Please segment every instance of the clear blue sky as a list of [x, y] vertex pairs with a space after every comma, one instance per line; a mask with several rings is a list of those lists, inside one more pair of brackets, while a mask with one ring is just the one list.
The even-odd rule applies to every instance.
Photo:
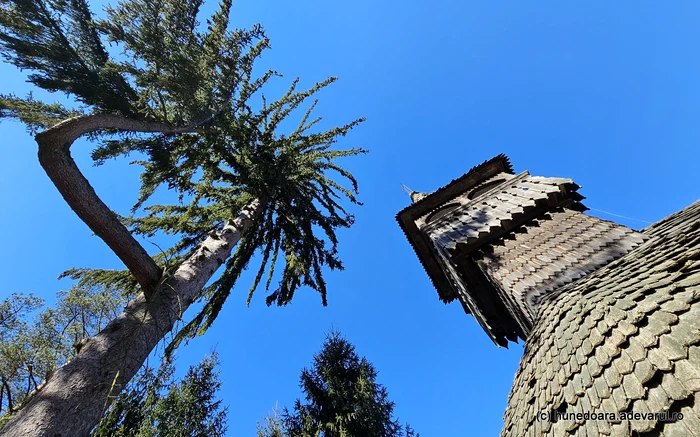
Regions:
[[[290, 406], [300, 393], [297, 385], [300, 369], [308, 365], [331, 325], [341, 330], [378, 369], [402, 420], [410, 422], [423, 436], [487, 436], [499, 433], [509, 389], [523, 348], [498, 349], [458, 304], [442, 304], [393, 217], [408, 201], [399, 184], [426, 191], [435, 189], [501, 151], [509, 156], [517, 172], [528, 170], [537, 175], [571, 177], [580, 185], [590, 207], [653, 222], [699, 199], [700, 149], [700, 4], [696, 1], [654, 2], [650, 1], [524, 2], [506, 1], [354, 2], [237, 0], [234, 9], [236, 26], [264, 23], [274, 45], [261, 63], [286, 74], [268, 93], [279, 92], [297, 75], [305, 86], [334, 74], [341, 80], [322, 93], [317, 113], [336, 125], [362, 115], [369, 120], [341, 143], [370, 148], [371, 154], [344, 162], [358, 178], [364, 207], [356, 208], [357, 225], [340, 235], [346, 272], [328, 274], [329, 307], [323, 308], [317, 295], [304, 289], [287, 308], [266, 308], [262, 292], [247, 309], [244, 303], [251, 276], [244, 276], [211, 331], [180, 351], [181, 366], [195, 362], [215, 346], [222, 359], [223, 399], [229, 406], [229, 436], [253, 436], [256, 423], [277, 403]], [[119, 268], [119, 262], [67, 207], [38, 164], [34, 142], [19, 124], [3, 123], [0, 153], [0, 179], [4, 204], [0, 211], [4, 248], [0, 270], [4, 282], [0, 296], [14, 291], [35, 292], [51, 301], [57, 290], [71, 285], [54, 279], [61, 271], [74, 266]], [[135, 198], [138, 174], [120, 161], [97, 168], [89, 167], [89, 145], [76, 144], [72, 152], [99, 193], [112, 208], [125, 212]], [[27, 92], [22, 74], [2, 64], [0, 91]], [[602, 215], [638, 229], [645, 224]]]

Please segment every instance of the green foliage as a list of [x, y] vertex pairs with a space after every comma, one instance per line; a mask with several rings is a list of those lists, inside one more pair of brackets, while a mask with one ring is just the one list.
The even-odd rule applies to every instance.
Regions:
[[81, 112], [67, 109], [58, 103], [48, 104], [35, 100], [30, 92], [26, 99], [18, 98], [15, 94], [3, 95], [0, 94], [0, 119], [5, 118], [10, 118], [17, 119], [26, 125], [30, 133], [34, 135], [40, 130], [47, 128], [65, 119], [81, 115]]
[[408, 424], [406, 424], [404, 429], [404, 433], [405, 437], [420, 437], [420, 434], [416, 433], [414, 429]]
[[[301, 285], [318, 291], [324, 306], [328, 302], [323, 270], [344, 268], [338, 255], [336, 229], [351, 227], [355, 218], [344, 209], [343, 202], [357, 203], [358, 184], [351, 173], [336, 163], [339, 158], [365, 153], [363, 149], [334, 150], [333, 145], [363, 120], [358, 119], [344, 125], [317, 132], [319, 118], [310, 119], [316, 101], [312, 102], [291, 134], [279, 134], [282, 123], [316, 93], [336, 80], [332, 77], [300, 92], [295, 80], [285, 95], [269, 104], [261, 94], [262, 87], [278, 73], [270, 71], [254, 78], [253, 65], [270, 43], [260, 25], [248, 30], [229, 30], [230, 0], [222, 0], [204, 27], [196, 21], [202, 0], [124, 0], [105, 9], [105, 19], [93, 17], [86, 0], [0, 0], [0, 52], [6, 61], [29, 72], [28, 80], [42, 90], [67, 94], [79, 109], [9, 95], [0, 95], [0, 118], [13, 118], [24, 122], [33, 134], [79, 114], [111, 113], [138, 120], [152, 120], [180, 126], [200, 126], [195, 133], [172, 135], [136, 135], [132, 133], [96, 132], [89, 139], [102, 141], [91, 156], [98, 165], [109, 159], [136, 153], [143, 168], [140, 194], [130, 216], [120, 218], [136, 235], [150, 237], [162, 234], [178, 236], [180, 241], [153, 257], [168, 276], [213, 231], [218, 231], [256, 199], [262, 206], [251, 229], [241, 238], [232, 257], [225, 261], [223, 274], [197, 296], [204, 304], [202, 311], [180, 330], [166, 351], [171, 352], [185, 339], [203, 333], [214, 321], [240, 275], [258, 250], [262, 260], [248, 295], [248, 304], [264, 277], [267, 304], [287, 305]], [[120, 290], [119, 299], [141, 291], [129, 272], [82, 268], [64, 272], [82, 289]], [[147, 205], [153, 193], [161, 185], [177, 194], [176, 203]], [[276, 268], [281, 269], [278, 286], [269, 293]], [[262, 100], [262, 106], [251, 103], [253, 96]], [[47, 362], [54, 366], [59, 357], [53, 355]], [[336, 181], [338, 176], [349, 188]]]
[[[179, 254], [189, 250], [212, 229], [219, 229], [229, 218], [254, 199], [258, 199], [264, 206], [252, 229], [240, 240], [234, 256], [227, 261], [223, 275], [201, 294], [207, 299], [204, 309], [182, 331], [174, 344], [188, 336], [205, 331], [214, 320], [237, 280], [258, 248], [262, 251], [262, 260], [248, 295], [248, 304], [266, 272], [265, 289], [269, 291], [278, 261], [282, 264], [281, 278], [277, 287], [266, 297], [267, 304], [287, 305], [300, 285], [307, 286], [320, 292], [323, 305], [327, 305], [326, 286], [322, 271], [325, 265], [332, 270], [343, 268], [337, 249], [336, 229], [350, 227], [355, 219], [340, 204], [342, 197], [356, 204], [357, 183], [351, 174], [334, 162], [337, 158], [366, 152], [362, 149], [332, 150], [330, 146], [362, 120], [318, 134], [306, 132], [315, 122], [308, 122], [313, 105], [302, 118], [299, 127], [289, 136], [274, 134], [277, 124], [307, 97], [331, 83], [332, 78], [303, 92], [294, 92], [294, 85], [284, 97], [255, 114], [249, 109], [226, 113], [229, 121], [207, 132], [203, 141], [191, 143], [171, 154], [160, 164], [156, 159], [148, 163], [144, 175], [143, 201], [161, 184], [180, 190], [182, 198], [191, 194], [189, 205], [159, 205], [148, 207], [148, 216], [132, 220], [132, 228], [136, 234], [151, 235], [158, 231], [182, 235], [181, 244], [173, 249]], [[335, 172], [350, 182], [352, 189], [346, 189], [332, 179], [330, 172]]]
[[286, 408], [280, 418], [276, 415], [266, 419], [269, 431], [265, 429], [258, 433], [258, 437], [275, 437], [278, 430], [284, 429], [283, 435], [289, 437], [419, 437], [409, 425], [402, 427], [398, 420], [393, 418], [394, 403], [389, 400], [387, 389], [376, 381], [377, 373], [374, 367], [366, 358], [358, 356], [353, 346], [336, 331], [332, 331], [327, 337], [320, 352], [314, 356], [312, 368], [303, 369], [300, 380], [300, 386], [305, 396], [305, 401], [297, 400], [291, 413]]
[[[202, 333], [211, 325], [240, 275], [258, 250], [263, 257], [248, 296], [248, 304], [266, 272], [265, 289], [269, 292], [277, 264], [282, 264], [279, 285], [268, 294], [266, 304], [287, 305], [300, 285], [319, 291], [323, 305], [328, 304], [323, 269], [343, 269], [337, 250], [336, 229], [350, 227], [355, 218], [345, 210], [341, 202], [357, 203], [357, 183], [351, 173], [337, 164], [338, 158], [365, 153], [364, 149], [332, 150], [333, 144], [363, 120], [321, 131], [313, 131], [321, 118], [310, 119], [316, 101], [305, 111], [297, 128], [287, 135], [278, 133], [281, 124], [309, 98], [337, 79], [330, 78], [302, 91], [297, 91], [297, 79], [280, 99], [268, 104], [262, 95], [262, 106], [250, 102], [276, 73], [272, 70], [253, 78], [253, 64], [270, 43], [260, 25], [248, 30], [229, 30], [230, 0], [222, 0], [204, 27], [196, 19], [202, 0], [124, 0], [105, 9], [105, 20], [94, 17], [85, 0], [0, 0], [0, 50], [5, 60], [22, 69], [30, 70], [29, 81], [43, 90], [67, 93], [83, 106], [79, 111], [9, 95], [0, 95], [0, 118], [19, 118], [33, 133], [79, 113], [109, 112], [140, 120], [152, 120], [178, 125], [201, 125], [196, 133], [174, 135], [136, 135], [124, 132], [117, 138], [97, 133], [90, 138], [104, 140], [93, 152], [95, 163], [136, 152], [141, 159], [135, 161], [143, 166], [141, 192], [130, 217], [121, 217], [135, 234], [148, 237], [160, 234], [179, 236], [179, 242], [159, 254], [155, 260], [168, 271], [184, 260], [211, 231], [216, 231], [257, 198], [263, 206], [252, 229], [243, 236], [220, 278], [198, 296], [206, 303], [201, 313], [182, 329], [169, 351], [191, 336]], [[139, 288], [127, 272], [75, 269], [64, 274], [78, 280], [81, 287], [103, 285], [135, 293]], [[145, 206], [160, 185], [177, 192], [177, 203]], [[333, 176], [343, 178], [351, 187], [343, 187]]]
[[42, 381], [49, 378], [54, 369], [58, 367], [74, 356], [83, 339], [89, 338], [101, 330], [107, 322], [118, 315], [126, 301], [125, 297], [101, 287], [89, 288], [79, 288], [75, 287], [65, 291], [60, 291], [55, 308], [44, 307], [42, 300], [32, 295], [24, 296], [16, 293], [0, 302], [0, 381], [4, 390], [0, 396], [0, 414], [4, 417], [15, 410]]
[[95, 437], [212, 437], [223, 436], [226, 431], [226, 417], [227, 411], [215, 397], [221, 386], [216, 368], [218, 364], [216, 353], [194, 366], [190, 367], [185, 377], [178, 381], [173, 380], [174, 364], [167, 359], [157, 372], [147, 368], [116, 400], [109, 409], [106, 415], [90, 436]]
[[30, 328], [27, 319], [27, 315], [37, 310], [43, 304], [42, 300], [32, 295], [25, 296], [15, 293], [0, 302], [0, 414], [5, 414], [13, 411], [31, 389], [32, 381], [36, 386], [36, 381], [33, 377], [34, 373], [41, 370], [33, 369], [36, 365], [32, 348], [35, 342], [33, 336], [28, 333]]
[[[165, 122], [190, 124], [214, 113], [230, 99], [238, 87], [245, 86], [245, 73], [251, 70], [253, 61], [268, 43], [261, 26], [256, 26], [251, 30], [229, 30], [227, 24], [232, 1], [224, 0], [209, 21], [205, 32], [200, 32], [196, 16], [202, 1], [148, 0], [123, 0], [115, 7], [106, 8], [106, 19], [95, 19], [86, 0], [0, 0], [0, 50], [4, 59], [19, 68], [31, 71], [28, 80], [41, 89], [66, 93], [94, 111], [115, 113], [138, 119], [151, 119]], [[117, 58], [111, 56], [104, 41], [121, 49], [123, 53]]]
[[284, 426], [281, 415], [278, 410], [276, 406], [273, 410], [271, 415], [265, 417], [263, 423], [258, 422], [257, 425], [256, 437], [285, 437]]
[[[0, 302], [0, 379], [2, 390], [0, 397], [0, 427], [42, 381], [49, 378], [53, 371], [75, 355], [82, 341], [99, 332], [107, 322], [119, 314], [129, 298], [120, 292], [101, 288], [86, 289], [75, 287], [59, 293], [55, 308], [44, 307], [42, 300], [32, 295], [24, 296], [16, 293]], [[226, 410], [215, 397], [221, 386], [216, 368], [219, 364], [215, 353], [189, 369], [180, 381], [174, 379], [174, 363], [166, 359], [157, 371], [145, 367], [109, 409], [92, 436], [148, 437], [223, 436], [226, 429]]]
[[117, 66], [111, 62], [94, 23], [93, 17], [85, 0], [0, 0], [0, 49], [5, 60], [22, 69], [33, 71], [28, 80], [38, 87], [50, 91], [61, 91], [75, 96], [80, 102], [93, 106], [117, 111], [124, 114], [134, 114], [133, 104], [137, 98], [137, 93], [119, 72]]

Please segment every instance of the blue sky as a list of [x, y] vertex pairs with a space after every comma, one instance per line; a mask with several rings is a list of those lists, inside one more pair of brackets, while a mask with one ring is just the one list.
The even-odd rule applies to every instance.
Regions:
[[[351, 2], [239, 0], [234, 3], [234, 25], [265, 24], [274, 47], [259, 64], [286, 74], [269, 88], [269, 94], [279, 93], [297, 75], [306, 86], [333, 74], [341, 80], [321, 93], [317, 113], [335, 125], [363, 115], [369, 120], [344, 140], [341, 145], [369, 147], [371, 154], [344, 161], [359, 179], [362, 208], [355, 208], [357, 225], [339, 235], [346, 272], [328, 274], [329, 306], [323, 309], [318, 295], [303, 289], [288, 308], [267, 308], [260, 292], [249, 309], [244, 305], [251, 275], [244, 276], [210, 332], [179, 351], [181, 366], [195, 362], [215, 346], [222, 359], [223, 400], [229, 407], [229, 436], [254, 435], [255, 425], [277, 403], [290, 406], [300, 394], [297, 383], [301, 368], [308, 365], [330, 326], [337, 328], [379, 369], [379, 381], [387, 386], [399, 417], [409, 422], [424, 436], [496, 435], [500, 429], [509, 389], [523, 348], [498, 349], [458, 304], [442, 304], [393, 217], [409, 202], [399, 183], [429, 192], [500, 152], [509, 155], [517, 173], [526, 169], [535, 175], [571, 177], [581, 186], [586, 206], [646, 221], [657, 221], [697, 200], [700, 150], [700, 4], [690, 1], [489, 2], [485, 1], [377, 2], [358, 0]], [[4, 246], [0, 271], [4, 281], [0, 296], [16, 291], [37, 293], [51, 301], [57, 290], [71, 286], [54, 278], [62, 271], [73, 266], [120, 268], [119, 262], [63, 202], [37, 162], [35, 144], [18, 123], [3, 123], [0, 153], [0, 180], [5, 206], [0, 209]], [[137, 171], [120, 160], [95, 169], [89, 165], [89, 145], [77, 142], [72, 153], [107, 205], [124, 212], [133, 203], [138, 184]], [[29, 91], [22, 74], [5, 64], [0, 65], [1, 93]], [[645, 223], [606, 216], [599, 215], [639, 229]]]

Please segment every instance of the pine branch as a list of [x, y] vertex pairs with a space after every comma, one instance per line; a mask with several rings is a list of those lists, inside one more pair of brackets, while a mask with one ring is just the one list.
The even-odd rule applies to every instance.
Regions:
[[68, 118], [76, 117], [81, 115], [80, 111], [71, 110], [66, 108], [59, 103], [49, 104], [34, 100], [31, 92], [27, 97], [23, 99], [11, 94], [5, 95], [0, 93], [0, 121], [3, 119], [15, 119], [20, 121], [26, 125], [29, 132], [34, 136], [40, 129], [46, 129]]

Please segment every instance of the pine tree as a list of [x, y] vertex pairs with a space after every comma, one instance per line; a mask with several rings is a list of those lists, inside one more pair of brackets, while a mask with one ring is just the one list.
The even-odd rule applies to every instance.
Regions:
[[223, 408], [216, 395], [221, 386], [216, 369], [218, 362], [217, 355], [213, 354], [190, 368], [182, 380], [176, 382], [173, 377], [174, 365], [171, 360], [166, 360], [158, 372], [147, 370], [115, 401], [97, 428], [92, 432], [91, 437], [219, 437], [225, 435], [227, 408]]
[[[304, 285], [319, 291], [323, 305], [327, 302], [322, 268], [343, 269], [337, 251], [336, 229], [351, 226], [353, 218], [340, 203], [343, 198], [356, 204], [357, 183], [351, 174], [334, 162], [337, 158], [364, 153], [363, 149], [335, 150], [330, 147], [362, 120], [320, 132], [310, 131], [320, 119], [310, 119], [313, 103], [295, 130], [285, 136], [277, 132], [281, 122], [310, 97], [336, 79], [332, 77], [304, 91], [296, 91], [297, 80], [279, 100], [255, 105], [252, 99], [276, 73], [272, 70], [253, 78], [253, 63], [270, 44], [261, 25], [248, 30], [229, 30], [230, 0], [223, 0], [205, 27], [196, 22], [202, 0], [124, 0], [106, 9], [104, 20], [93, 15], [86, 0], [0, 0], [0, 50], [6, 61], [29, 73], [28, 81], [44, 91], [65, 93], [74, 103], [65, 105], [8, 94], [0, 95], [0, 118], [20, 119], [35, 136], [40, 163], [68, 205], [125, 264], [126, 271], [109, 271], [84, 268], [65, 272], [83, 288], [105, 285], [136, 297], [79, 351], [70, 362], [56, 370], [0, 431], [3, 436], [54, 435], [84, 435], [99, 421], [106, 402], [131, 380], [158, 342], [168, 334], [193, 302], [204, 302], [203, 310], [178, 332], [169, 353], [183, 340], [206, 331], [217, 316], [230, 291], [256, 251], [262, 251], [262, 261], [249, 294], [249, 300], [269, 266], [265, 287], [269, 290], [277, 263], [283, 265], [279, 285], [267, 296], [267, 304], [289, 304], [297, 287]], [[76, 139], [83, 138], [99, 143], [92, 155], [96, 163], [137, 152], [144, 168], [140, 195], [130, 216], [119, 216], [100, 200], [71, 157], [70, 148]], [[159, 234], [178, 235], [178, 243], [155, 256], [149, 255], [135, 237]], [[172, 204], [144, 206], [160, 185], [174, 191], [179, 199]], [[330, 177], [334, 171], [353, 186], [348, 190]], [[223, 264], [221, 276], [209, 286], [204, 287]], [[106, 50], [105, 42], [120, 50]]]
[[282, 415], [282, 421], [286, 437], [404, 437], [411, 437], [416, 435], [409, 425], [402, 427], [398, 419], [393, 418], [394, 402], [390, 401], [387, 390], [384, 386], [376, 382], [377, 372], [372, 364], [366, 358], [358, 356], [353, 345], [335, 331], [331, 331], [327, 337], [320, 352], [314, 356], [312, 367], [303, 369], [300, 380], [300, 386], [305, 396], [305, 401], [297, 399], [292, 412], [286, 409]]
[[281, 415], [276, 405], [271, 414], [265, 417], [262, 423], [258, 422], [257, 425], [256, 437], [286, 437], [287, 435], [284, 430], [284, 426]]

